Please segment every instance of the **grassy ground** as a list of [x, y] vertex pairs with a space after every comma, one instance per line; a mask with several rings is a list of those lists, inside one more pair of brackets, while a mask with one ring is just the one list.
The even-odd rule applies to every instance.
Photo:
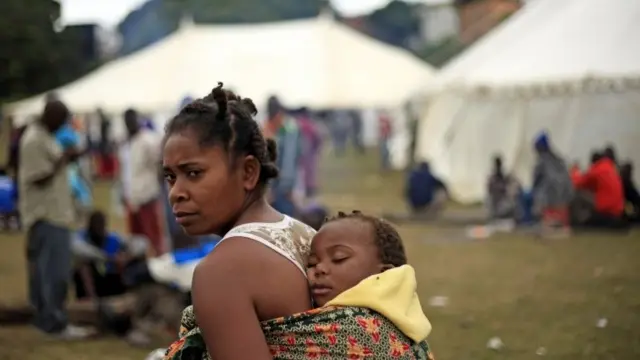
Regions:
[[[541, 347], [546, 348], [546, 359], [640, 359], [640, 233], [627, 236], [584, 236], [544, 243], [524, 236], [501, 236], [490, 240], [452, 241], [463, 238], [463, 229], [441, 229], [431, 226], [412, 226], [400, 227], [412, 263], [417, 270], [420, 298], [434, 328], [430, 341], [438, 359], [510, 359], [521, 360], [537, 358], [536, 351]], [[371, 175], [377, 172], [374, 158], [350, 156], [343, 159], [328, 157], [323, 165], [323, 184], [324, 199], [335, 211], [356, 209], [377, 213], [386, 210], [403, 210], [399, 195], [401, 190], [401, 174]], [[75, 344], [64, 344], [51, 341], [27, 327], [0, 328], [0, 359], [89, 359], [93, 360], [142, 359], [146, 352], [133, 349], [117, 339], [107, 339]], [[0, 256], [0, 301], [7, 302], [23, 301], [25, 297], [24, 250], [23, 236], [0, 236], [1, 251]], [[497, 335], [506, 345], [501, 351], [487, 350], [486, 342]], [[428, 300], [433, 296], [447, 296], [450, 302], [444, 307], [431, 307]], [[107, 186], [99, 186], [98, 191], [100, 206], [108, 208]], [[596, 324], [601, 317], [609, 320], [606, 328], [597, 328]]]

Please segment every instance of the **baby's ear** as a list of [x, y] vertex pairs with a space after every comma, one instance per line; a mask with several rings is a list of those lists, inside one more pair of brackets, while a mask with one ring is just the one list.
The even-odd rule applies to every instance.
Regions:
[[394, 265], [390, 264], [381, 264], [380, 267], [380, 272], [383, 272], [391, 269], [394, 268]]

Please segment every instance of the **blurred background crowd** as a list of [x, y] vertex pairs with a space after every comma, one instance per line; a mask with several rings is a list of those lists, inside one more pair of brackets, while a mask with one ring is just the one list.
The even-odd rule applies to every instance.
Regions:
[[[161, 170], [163, 129], [166, 122], [194, 99], [207, 95], [218, 82], [255, 102], [260, 111], [256, 118], [266, 136], [277, 140], [280, 177], [269, 186], [269, 200], [277, 210], [318, 228], [326, 216], [338, 210], [362, 209], [398, 224], [418, 274], [421, 300], [435, 327], [431, 346], [444, 358], [594, 358], [634, 359], [640, 356], [639, 244], [640, 198], [634, 166], [640, 159], [640, 2], [629, 0], [419, 0], [408, 1], [338, 0], [194, 0], [102, 1], [2, 0], [0, 24], [0, 238], [0, 284], [0, 357], [10, 359], [65, 358], [83, 348], [98, 360], [113, 349], [119, 358], [141, 359], [153, 347], [175, 336], [182, 308], [190, 302], [191, 275], [196, 264], [214, 248], [219, 236], [188, 237], [174, 220]], [[91, 339], [88, 345], [46, 343], [46, 334], [65, 340]], [[43, 160], [55, 153], [65, 160], [50, 170]], [[24, 325], [31, 321], [40, 332]]]

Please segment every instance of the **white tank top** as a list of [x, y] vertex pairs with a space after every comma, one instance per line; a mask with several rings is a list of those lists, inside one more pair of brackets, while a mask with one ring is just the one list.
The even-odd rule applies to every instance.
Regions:
[[285, 215], [281, 221], [270, 223], [257, 222], [240, 225], [233, 228], [222, 238], [220, 242], [233, 237], [242, 237], [254, 240], [270, 248], [294, 263], [302, 272], [306, 277], [306, 268], [310, 250], [311, 241], [316, 232], [313, 228], [297, 220]]

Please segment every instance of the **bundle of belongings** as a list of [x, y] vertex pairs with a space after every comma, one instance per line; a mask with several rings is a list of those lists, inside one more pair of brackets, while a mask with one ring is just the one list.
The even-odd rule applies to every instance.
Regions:
[[[406, 265], [368, 277], [352, 288], [342, 293], [322, 307], [285, 317], [262, 322], [262, 327], [273, 358], [277, 360], [293, 360], [313, 358], [332, 359], [359, 359], [369, 357], [379, 359], [434, 359], [426, 340], [432, 326], [422, 311], [416, 292], [416, 282], [413, 268]], [[184, 312], [180, 332], [180, 339], [172, 344], [166, 353], [164, 360], [210, 360], [203, 337], [196, 323], [192, 307], [188, 307]]]

